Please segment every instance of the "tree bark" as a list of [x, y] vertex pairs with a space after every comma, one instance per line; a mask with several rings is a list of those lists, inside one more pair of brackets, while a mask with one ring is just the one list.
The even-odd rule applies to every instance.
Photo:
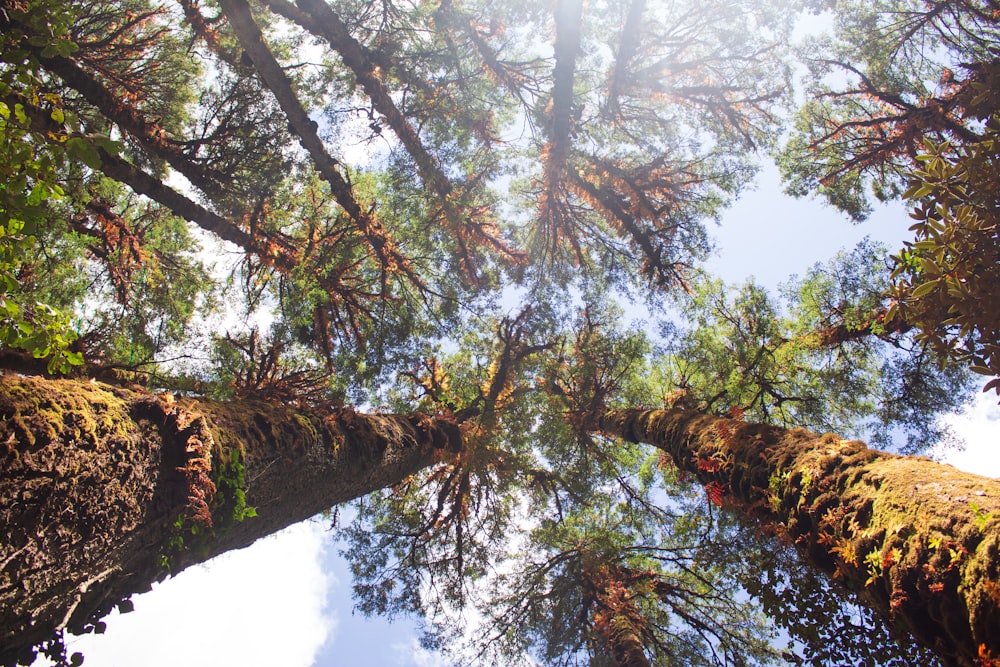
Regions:
[[58, 638], [63, 628], [75, 633], [92, 630], [113, 607], [129, 608], [128, 597], [149, 589], [151, 583], [228, 550], [248, 546], [257, 539], [348, 500], [397, 483], [425, 467], [450, 458], [464, 446], [457, 424], [421, 415], [363, 415], [346, 408], [293, 409], [259, 401], [218, 402], [169, 398], [88, 381], [54, 380], [7, 375], [0, 378], [0, 544], [0, 664], [31, 663], [37, 647]]
[[615, 667], [650, 667], [650, 661], [646, 658], [643, 648], [643, 644], [640, 633], [633, 623], [633, 619], [626, 615], [612, 617], [608, 623], [607, 640], [611, 648], [611, 652]]
[[645, 624], [642, 613], [635, 603], [636, 593], [632, 586], [644, 576], [636, 576], [626, 567], [604, 565], [587, 569], [583, 584], [585, 588], [594, 590], [595, 604], [591, 611], [593, 632], [606, 643], [613, 667], [650, 667], [650, 663], [645, 654], [643, 638]]
[[789, 430], [681, 410], [616, 410], [601, 417], [601, 431], [635, 442], [648, 442], [670, 455], [677, 467], [696, 476], [710, 489], [708, 494], [745, 513], [779, 524], [805, 557], [860, 594], [897, 631], [905, 631], [936, 652], [946, 664], [959, 666], [994, 665], [1000, 656], [1000, 480], [965, 473], [922, 457], [902, 456], [871, 450], [859, 441], [847, 441], [831, 434], [817, 435], [801, 429]]
[[563, 237], [569, 237], [574, 247], [578, 245], [575, 235], [567, 226], [559, 194], [572, 148], [574, 87], [576, 62], [580, 47], [580, 35], [583, 6], [582, 0], [558, 0], [555, 9], [555, 27], [553, 79], [550, 101], [545, 111], [546, 121], [547, 141], [542, 151], [542, 179], [539, 196], [539, 226], [548, 237], [545, 251], [556, 257]]

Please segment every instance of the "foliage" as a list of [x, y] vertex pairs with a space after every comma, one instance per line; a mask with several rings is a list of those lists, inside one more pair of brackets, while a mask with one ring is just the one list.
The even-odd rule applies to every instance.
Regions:
[[815, 266], [803, 279], [789, 282], [784, 289], [786, 305], [782, 308], [765, 290], [751, 282], [733, 289], [713, 280], [697, 283], [691, 297], [683, 303], [688, 327], [676, 333], [665, 362], [670, 369], [660, 393], [667, 404], [677, 401], [719, 414], [737, 411], [747, 419], [856, 435], [885, 447], [917, 452], [944, 437], [937, 417], [959, 408], [966, 400], [970, 379], [960, 366], [940, 363], [936, 351], [889, 312], [887, 250], [865, 241], [851, 252], [842, 252], [826, 264]]
[[[3, 166], [0, 173], [3, 185], [0, 197], [0, 343], [9, 348], [25, 350], [37, 358], [48, 358], [48, 372], [64, 373], [83, 362], [80, 352], [69, 349], [76, 336], [69, 326], [69, 318], [46, 303], [34, 301], [25, 293], [24, 284], [30, 276], [30, 258], [36, 249], [35, 235], [47, 222], [46, 207], [49, 202], [63, 197], [65, 193], [56, 170], [66, 157], [61, 145], [49, 148], [37, 141], [39, 130], [32, 130], [32, 122], [25, 110], [25, 104], [14, 100], [29, 99], [9, 95], [10, 85], [0, 80], [0, 161]], [[65, 118], [58, 96], [50, 95], [44, 100], [53, 106], [49, 114], [53, 121], [62, 122]], [[41, 99], [34, 93], [37, 103]]]
[[365, 500], [359, 507], [359, 519], [344, 533], [350, 546], [346, 551], [355, 579], [354, 592], [362, 612], [390, 614], [424, 612], [462, 606], [503, 552], [520, 491], [545, 474], [532, 449], [535, 442], [538, 392], [534, 378], [538, 354], [551, 346], [537, 341], [540, 316], [532, 307], [515, 316], [482, 323], [482, 328], [468, 333], [459, 352], [438, 362], [433, 356], [409, 373], [427, 411], [454, 416], [465, 438], [464, 450], [455, 458]]
[[[142, 0], [17, 0], [1, 11], [0, 113], [6, 162], [0, 241], [0, 341], [74, 364], [84, 351], [91, 372], [126, 369], [150, 382], [208, 394], [329, 408], [346, 403], [436, 415], [460, 432], [465, 444], [427, 469], [364, 499], [344, 535], [361, 612], [426, 615], [430, 642], [441, 648], [459, 629], [453, 612], [476, 604], [492, 620], [478, 654], [507, 662], [534, 652], [555, 663], [614, 663], [629, 638], [658, 664], [773, 663], [780, 655], [768, 642], [779, 627], [816, 653], [822, 614], [808, 613], [806, 630], [779, 608], [784, 595], [753, 587], [755, 567], [774, 568], [777, 590], [792, 590], [795, 564], [763, 559], [770, 547], [721, 512], [722, 488], [693, 489], [660, 457], [594, 433], [604, 410], [617, 405], [688, 404], [760, 420], [870, 434], [885, 443], [906, 429], [911, 450], [936, 439], [935, 416], [959, 403], [966, 378], [889, 312], [881, 249], [865, 246], [788, 285], [785, 308], [753, 283], [733, 291], [693, 270], [710, 248], [706, 225], [746, 185], [756, 169], [754, 150], [775, 148], [788, 98], [790, 13], [780, 1], [561, 0], [554, 11], [535, 2], [430, 2], [179, 0], [180, 12]], [[986, 74], [971, 66], [933, 92], [919, 89], [935, 67], [907, 42], [867, 41], [867, 32], [884, 36], [883, 17], [911, 2], [882, 0], [854, 14], [842, 9], [841, 38], [812, 63], [818, 100], [808, 103], [783, 164], [801, 194], [821, 184], [829, 198], [859, 218], [866, 178], [891, 196], [915, 134], [956, 136], [951, 146], [979, 145], [959, 94]], [[654, 304], [685, 291], [680, 332], [656, 355], [640, 324], [628, 325], [615, 297], [636, 290]], [[217, 460], [213, 511], [224, 525], [251, 517], [244, 460], [232, 452]], [[941, 13], [916, 16], [912, 36], [966, 23], [972, 3], [943, 3]], [[199, 547], [213, 528], [181, 516], [163, 558]], [[983, 15], [946, 51], [984, 54], [996, 19]], [[853, 89], [841, 96], [820, 80], [832, 67], [849, 73]], [[817, 607], [829, 611], [840, 603], [824, 589]], [[921, 124], [927, 109], [941, 109], [945, 121]], [[72, 318], [81, 335], [75, 344], [65, 324]]]
[[776, 625], [788, 633], [789, 649], [800, 657], [800, 663], [817, 667], [834, 664], [875, 664], [884, 666], [921, 664], [930, 666], [941, 664], [934, 655], [903, 637], [891, 637], [889, 629], [855, 596], [840, 590], [839, 586], [808, 565], [800, 562], [790, 548], [770, 538], [749, 539], [760, 550], [748, 549], [758, 560], [758, 566], [744, 582], [746, 589], [760, 604]]
[[502, 665], [526, 649], [550, 665], [616, 664], [616, 652], [623, 631], [638, 637], [652, 665], [780, 664], [780, 655], [768, 642], [774, 639], [774, 629], [753, 602], [730, 594], [754, 568], [738, 529], [713, 511], [701, 493], [676, 482], [666, 487], [672, 499], [667, 510], [652, 511], [637, 500], [597, 495], [598, 503], [578, 506], [558, 521], [544, 520], [532, 531], [529, 542], [508, 556], [512, 563], [498, 574], [479, 610], [488, 619], [480, 632], [494, 640], [481, 646], [482, 656]]
[[159, 564], [163, 576], [177, 573], [175, 561], [183, 554], [207, 552], [213, 537], [224, 532], [234, 524], [257, 516], [256, 508], [246, 505], [246, 471], [243, 461], [243, 454], [234, 448], [224, 453], [217, 452], [213, 459], [214, 470], [213, 475], [215, 489], [211, 499], [208, 523], [198, 517], [190, 517], [187, 512], [178, 515], [171, 525], [159, 555]]
[[1000, 32], [1000, 17], [989, 3], [967, 0], [928, 2], [921, 0], [824, 0], [804, 3], [813, 11], [832, 13], [833, 34], [814, 36], [801, 47], [801, 57], [808, 68], [805, 99], [795, 118], [794, 129], [778, 160], [789, 192], [797, 196], [817, 194], [858, 221], [870, 214], [872, 198], [882, 201], [902, 196], [924, 138], [964, 145], [980, 139], [978, 124], [966, 107], [968, 91], [982, 80], [982, 65], [996, 60], [996, 45]]
[[922, 168], [913, 173], [913, 186], [904, 194], [915, 204], [911, 216], [917, 221], [912, 228], [917, 237], [897, 258], [893, 287], [899, 315], [922, 331], [916, 337], [933, 348], [938, 356], [969, 365], [974, 372], [992, 377], [983, 390], [993, 389], [1000, 393], [1000, 242], [998, 236], [997, 193], [1000, 188], [1000, 173], [997, 169], [998, 143], [1000, 139], [1000, 115], [995, 114], [987, 120], [982, 141], [957, 149], [946, 143], [937, 145], [927, 140], [923, 154], [919, 156]]
[[[155, 351], [179, 340], [205, 285], [205, 276], [187, 254], [197, 249], [182, 223], [161, 208], [143, 204], [117, 186], [102, 182], [90, 172], [101, 164], [101, 155], [117, 155], [124, 146], [104, 136], [83, 133], [88, 119], [73, 97], [53, 88], [44, 64], [79, 54], [108, 76], [127, 56], [94, 37], [107, 30], [117, 11], [138, 11], [138, 5], [112, 11], [109, 5], [67, 6], [54, 10], [41, 3], [13, 6], [4, 19], [12, 23], [4, 32], [6, 66], [2, 71], [0, 114], [4, 139], [6, 188], [4, 206], [5, 345], [26, 348], [37, 356], [52, 354], [48, 370], [63, 370], [83, 363], [83, 355], [134, 367], [148, 362]], [[159, 88], [154, 81], [158, 66], [150, 65], [133, 86]], [[109, 314], [106, 304], [117, 302], [121, 310]], [[176, 106], [160, 109], [179, 119]], [[137, 41], [135, 48], [153, 40], [148, 36]], [[89, 269], [103, 266], [105, 283], [100, 274]], [[156, 54], [167, 63], [169, 59], [163, 49]]]

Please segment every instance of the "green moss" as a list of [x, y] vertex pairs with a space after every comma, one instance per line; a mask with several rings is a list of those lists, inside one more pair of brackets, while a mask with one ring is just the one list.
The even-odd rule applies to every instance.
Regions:
[[18, 439], [24, 447], [35, 448], [59, 440], [69, 446], [97, 448], [108, 439], [127, 443], [132, 420], [128, 418], [129, 402], [117, 395], [107, 386], [87, 381], [67, 380], [46, 380], [34, 378], [22, 378], [16, 383], [5, 383], [0, 390], [0, 415], [16, 430]]
[[313, 421], [305, 416], [294, 412], [292, 416], [297, 425], [296, 433], [301, 437], [304, 436], [309, 440], [314, 440], [320, 437], [319, 433]]

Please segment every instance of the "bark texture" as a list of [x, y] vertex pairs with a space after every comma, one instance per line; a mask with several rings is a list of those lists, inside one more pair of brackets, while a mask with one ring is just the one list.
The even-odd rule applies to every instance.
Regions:
[[645, 655], [640, 632], [634, 626], [633, 620], [628, 615], [610, 618], [607, 639], [611, 648], [615, 667], [649, 667], [650, 663]]
[[713, 497], [771, 522], [778, 522], [804, 556], [856, 591], [898, 631], [907, 631], [952, 666], [1000, 665], [1000, 480], [968, 474], [922, 457], [907, 457], [871, 450], [859, 441], [847, 441], [831, 434], [819, 435], [800, 429], [788, 430], [681, 410], [620, 410], [607, 413], [601, 418], [601, 431], [635, 442], [647, 442], [667, 452], [678, 467], [699, 477]]
[[77, 634], [100, 626], [100, 619], [116, 606], [130, 609], [129, 596], [149, 589], [151, 583], [227, 550], [248, 546], [257, 539], [341, 503], [395, 483], [461, 449], [463, 440], [456, 424], [420, 415], [362, 415], [349, 409], [295, 410], [265, 402], [245, 401], [226, 403], [173, 399], [89, 381], [51, 380], [7, 375], [0, 378], [0, 646], [0, 665], [30, 662], [35, 651], [66, 629]]

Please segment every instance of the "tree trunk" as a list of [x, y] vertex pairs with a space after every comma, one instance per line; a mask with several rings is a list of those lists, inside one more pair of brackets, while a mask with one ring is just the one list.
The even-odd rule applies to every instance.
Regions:
[[93, 629], [114, 606], [130, 609], [129, 596], [149, 589], [152, 582], [228, 550], [248, 546], [257, 539], [348, 500], [394, 484], [461, 449], [464, 440], [456, 424], [422, 415], [361, 415], [347, 408], [293, 409], [259, 401], [219, 402], [172, 399], [86, 381], [51, 380], [7, 375], [0, 378], [0, 590], [0, 665], [31, 660], [37, 647], [59, 640], [61, 629], [77, 633]]
[[1000, 665], [1000, 481], [965, 473], [922, 457], [905, 457], [868, 449], [862, 442], [844, 440], [832, 434], [817, 435], [801, 429], [789, 430], [685, 411], [620, 410], [607, 413], [600, 421], [601, 431], [635, 442], [651, 443], [666, 452], [680, 469], [695, 475], [708, 486], [710, 497], [720, 498], [736, 509], [779, 524], [805, 557], [857, 592], [898, 631], [907, 631], [952, 666]]
[[605, 565], [586, 569], [585, 587], [594, 591], [596, 605], [592, 609], [593, 632], [606, 643], [613, 667], [651, 667], [644, 650], [643, 633], [646, 624], [642, 613], [634, 602], [637, 595], [633, 588], [635, 583], [647, 577], [637, 576], [626, 567]]
[[608, 622], [606, 640], [609, 644], [615, 667], [650, 667], [650, 663], [645, 655], [641, 636], [632, 619], [628, 615], [614, 616]]

